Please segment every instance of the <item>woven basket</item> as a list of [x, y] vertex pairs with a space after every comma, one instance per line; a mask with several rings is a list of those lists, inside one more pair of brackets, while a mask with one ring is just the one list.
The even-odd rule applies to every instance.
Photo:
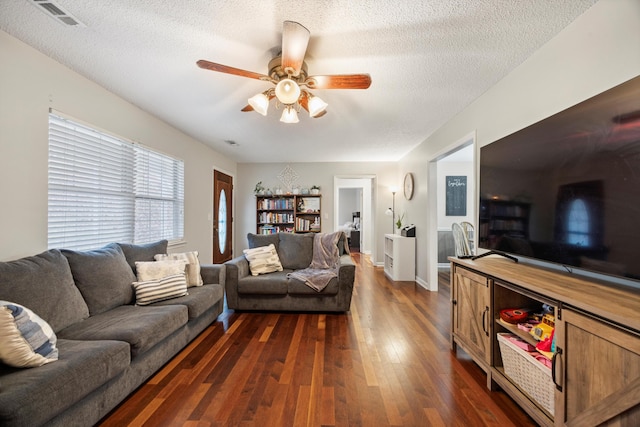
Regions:
[[505, 333], [498, 333], [498, 338], [505, 374], [523, 391], [539, 405], [554, 416], [554, 387], [551, 370], [538, 361], [531, 355], [508, 340], [506, 337], [516, 335]]

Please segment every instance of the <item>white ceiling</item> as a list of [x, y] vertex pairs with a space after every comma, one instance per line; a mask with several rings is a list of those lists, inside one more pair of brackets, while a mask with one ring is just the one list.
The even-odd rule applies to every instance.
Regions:
[[[29, 0], [0, 0], [0, 28], [102, 86], [238, 162], [395, 161], [403, 156], [521, 63], [597, 1], [593, 0], [421, 0], [406, 1], [302, 0], [136, 0], [54, 0], [56, 4], [85, 25], [69, 27], [46, 15]], [[326, 116], [312, 120], [303, 110], [298, 124], [282, 124], [272, 102], [267, 118], [254, 112], [240, 112], [249, 97], [268, 88], [270, 83], [201, 69], [194, 64], [199, 58], [267, 75], [267, 64], [280, 50], [282, 22], [289, 19], [308, 27], [311, 37], [306, 57], [309, 74], [337, 74], [370, 73], [373, 85], [367, 90], [315, 90], [329, 105]], [[237, 142], [234, 147], [224, 141]]]

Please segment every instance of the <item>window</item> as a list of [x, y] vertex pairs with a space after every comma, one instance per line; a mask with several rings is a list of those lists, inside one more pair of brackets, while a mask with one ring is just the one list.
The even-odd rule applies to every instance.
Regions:
[[603, 210], [604, 186], [602, 181], [588, 181], [568, 184], [559, 186], [556, 207], [556, 223], [555, 236], [556, 240], [577, 248], [593, 249], [602, 245], [604, 217]]
[[184, 236], [184, 162], [168, 156], [51, 113], [49, 119], [48, 221], [48, 248], [90, 249], [112, 242], [135, 243], [146, 243], [162, 239], [179, 240]]
[[588, 247], [590, 246], [590, 234], [589, 217], [585, 202], [580, 199], [576, 199], [571, 202], [569, 209], [566, 228], [567, 232], [567, 243], [573, 245]]

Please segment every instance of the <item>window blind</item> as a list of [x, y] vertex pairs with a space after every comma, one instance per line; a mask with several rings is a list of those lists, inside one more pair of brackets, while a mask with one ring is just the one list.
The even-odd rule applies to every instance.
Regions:
[[49, 248], [92, 249], [111, 242], [144, 243], [162, 239], [175, 240], [182, 239], [184, 227], [184, 166], [183, 162], [126, 140], [120, 139], [58, 115], [51, 113], [49, 119], [48, 221], [48, 244]]

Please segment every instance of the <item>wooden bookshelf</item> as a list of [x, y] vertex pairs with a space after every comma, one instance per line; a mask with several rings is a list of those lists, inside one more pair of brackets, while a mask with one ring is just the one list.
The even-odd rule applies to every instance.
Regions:
[[264, 196], [256, 196], [256, 232], [259, 234], [270, 234], [278, 232], [298, 233], [321, 232], [321, 195], [266, 195]]

